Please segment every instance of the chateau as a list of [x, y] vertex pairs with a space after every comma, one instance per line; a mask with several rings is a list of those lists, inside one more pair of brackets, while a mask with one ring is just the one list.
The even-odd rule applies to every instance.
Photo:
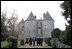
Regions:
[[28, 17], [25, 21], [22, 19], [17, 26], [18, 35], [18, 39], [31, 38], [29, 37], [33, 38], [31, 37], [42, 38], [47, 38], [51, 37], [51, 33], [54, 28], [54, 21], [48, 12], [45, 14], [44, 12], [43, 17], [43, 19], [41, 19], [37, 20], [36, 17], [37, 16], [34, 16], [32, 12], [31, 12]]

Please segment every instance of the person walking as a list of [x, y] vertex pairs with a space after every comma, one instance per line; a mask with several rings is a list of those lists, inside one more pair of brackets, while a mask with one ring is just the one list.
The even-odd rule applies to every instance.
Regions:
[[36, 38], [36, 43], [38, 47], [39, 44], [39, 38]]
[[35, 37], [33, 37], [33, 46], [35, 46]]
[[43, 39], [44, 38], [41, 38], [40, 40], [40, 44], [42, 47]]
[[32, 38], [30, 38], [29, 40], [29, 44], [31, 47], [32, 43]]

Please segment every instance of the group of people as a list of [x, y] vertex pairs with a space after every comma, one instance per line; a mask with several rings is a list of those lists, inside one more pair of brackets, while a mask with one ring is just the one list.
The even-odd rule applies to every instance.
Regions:
[[[29, 44], [31, 46], [32, 44], [33, 46], [37, 44], [38, 45], [42, 46], [43, 38], [31, 38], [29, 39]], [[37, 43], [35, 44], [35, 43]]]

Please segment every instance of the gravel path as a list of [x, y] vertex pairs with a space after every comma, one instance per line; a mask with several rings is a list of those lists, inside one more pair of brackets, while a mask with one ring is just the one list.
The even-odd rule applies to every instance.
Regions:
[[18, 48], [44, 48], [44, 46], [31, 46], [27, 45], [29, 46], [21, 46]]
[[52, 48], [49, 46], [44, 42], [43, 41], [43, 46], [39, 46], [35, 45], [36, 46], [31, 45], [31, 47], [29, 44], [25, 44], [25, 45], [18, 47], [21, 48]]

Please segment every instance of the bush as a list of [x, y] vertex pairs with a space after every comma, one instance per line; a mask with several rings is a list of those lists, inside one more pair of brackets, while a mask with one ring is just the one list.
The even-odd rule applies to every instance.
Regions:
[[52, 47], [55, 48], [71, 48], [71, 46], [67, 45], [64, 44], [60, 42], [57, 38], [54, 38], [50, 40], [51, 44]]
[[56, 48], [56, 42], [59, 40], [56, 38], [54, 38], [50, 40], [51, 46], [54, 48]]
[[51, 46], [50, 40], [52, 39], [50, 38], [45, 38], [45, 40], [44, 41], [49, 45], [47, 46]]
[[47, 39], [48, 46], [51, 46], [50, 40], [52, 39], [50, 38]]
[[12, 36], [11, 36], [7, 38], [7, 40], [9, 44], [8, 43], [9, 47], [10, 48], [17, 48], [17, 38]]
[[59, 38], [60, 34], [61, 34], [61, 30], [57, 28], [55, 29], [51, 32], [52, 38]]
[[29, 43], [29, 38], [26, 38], [26, 42], [24, 43]]
[[1, 41], [1, 48], [7, 47], [8, 43], [7, 41]]
[[24, 40], [21, 40], [21, 45], [24, 45]]

